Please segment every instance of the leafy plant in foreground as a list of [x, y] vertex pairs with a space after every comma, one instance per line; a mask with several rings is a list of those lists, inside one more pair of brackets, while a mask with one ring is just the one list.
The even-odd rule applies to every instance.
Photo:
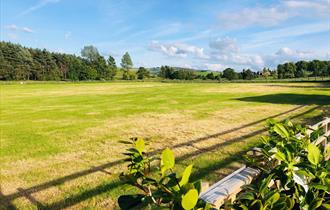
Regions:
[[[145, 143], [143, 139], [139, 138], [135, 138], [130, 142], [124, 142], [133, 146], [124, 154], [128, 156], [125, 160], [128, 164], [128, 171], [120, 175], [121, 180], [128, 184], [137, 188], [140, 192], [139, 194], [127, 195], [123, 195], [119, 197], [118, 202], [121, 209], [139, 209], [143, 208], [162, 209], [183, 209], [187, 210], [194, 209], [207, 209], [209, 208], [207, 204], [199, 199], [199, 195], [201, 191], [201, 181], [189, 182], [189, 180], [193, 165], [187, 166], [181, 176], [178, 176], [173, 170], [175, 163], [175, 158], [173, 152], [168, 148], [162, 151], [160, 158], [156, 158], [155, 156], [148, 157], [145, 151]], [[152, 161], [159, 161], [159, 167], [154, 167], [158, 169], [159, 174], [150, 173], [154, 165]]]
[[321, 144], [317, 146], [313, 143], [320, 133], [319, 129], [309, 136], [306, 133], [306, 128], [299, 125], [295, 125], [288, 121], [281, 123], [269, 119], [269, 135], [261, 137], [261, 147], [258, 149], [262, 152], [258, 157], [246, 156], [249, 164], [253, 167], [258, 168], [261, 172], [257, 179], [251, 185], [246, 185], [232, 206], [232, 208], [237, 209], [304, 209], [308, 210], [319, 209], [330, 209], [330, 175], [329, 146], [325, 149]]

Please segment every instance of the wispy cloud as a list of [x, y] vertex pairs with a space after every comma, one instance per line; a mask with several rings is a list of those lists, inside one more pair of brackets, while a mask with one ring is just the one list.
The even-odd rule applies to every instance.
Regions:
[[17, 16], [20, 17], [21, 17], [26, 15], [30, 13], [40, 9], [44, 7], [49, 4], [53, 3], [57, 3], [61, 0], [40, 0], [34, 5], [33, 5], [22, 12]]
[[256, 25], [261, 26], [273, 26], [287, 19], [293, 15], [289, 13], [280, 9], [280, 7], [276, 6], [275, 7], [265, 8], [261, 7], [251, 8], [244, 8], [243, 10], [234, 12], [229, 12], [223, 13], [219, 16], [220, 22], [221, 25], [226, 28], [229, 29], [243, 28]]
[[5, 28], [13, 31], [17, 31], [19, 28], [14, 24], [9, 25], [5, 26]]
[[285, 1], [282, 1], [278, 4], [265, 7], [257, 7], [245, 8], [238, 11], [230, 11], [224, 12], [219, 15], [220, 25], [228, 29], [236, 29], [254, 26], [258, 26], [269, 27], [277, 25], [289, 19], [296, 17], [310, 17], [315, 18], [328, 19], [329, 12], [330, 8], [330, 0], [315, 0], [311, 1], [303, 0], [289, 0]]
[[14, 24], [12, 24], [10, 25], [5, 26], [6, 29], [13, 31], [22, 31], [28, 33], [32, 33], [35, 31], [28, 27], [20, 27]]
[[195, 35], [188, 36], [183, 38], [177, 39], [175, 40], [177, 41], [184, 42], [188, 42], [204, 39], [206, 39], [210, 37], [212, 33], [212, 30], [208, 29], [206, 30], [205, 30], [198, 32], [193, 34]]
[[24, 28], [23, 26], [22, 31], [29, 33], [33, 33], [34, 32], [31, 28], [25, 27]]
[[323, 16], [327, 17], [329, 14], [330, 0], [312, 0], [314, 1], [306, 0], [286, 0], [288, 1], [284, 1], [283, 5], [284, 4], [286, 8], [294, 10], [300, 10], [300, 13], [301, 11], [306, 9], [310, 11], [312, 14], [313, 15]]
[[237, 44], [236, 40], [228, 37], [223, 37], [225, 38], [217, 38], [210, 41], [209, 46], [212, 49], [214, 49], [218, 51], [226, 53], [231, 52], [238, 52], [239, 49]]
[[157, 28], [156, 29], [156, 33], [153, 33], [152, 37], [155, 38], [157, 38], [166, 36], [171, 35], [178, 33], [182, 30], [183, 26], [182, 24], [178, 22], [176, 22], [172, 23], [166, 24]]
[[249, 35], [249, 42], [244, 45], [244, 49], [249, 49], [258, 48], [267, 45], [273, 44], [277, 42], [283, 42], [283, 40], [290, 38], [324, 32], [328, 32], [330, 30], [329, 27], [329, 22], [325, 21], [321, 22], [304, 24], [302, 24], [295, 26], [286, 27], [259, 32]]

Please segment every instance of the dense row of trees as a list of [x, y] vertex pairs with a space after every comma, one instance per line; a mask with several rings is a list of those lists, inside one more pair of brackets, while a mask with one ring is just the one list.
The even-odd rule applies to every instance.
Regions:
[[316, 77], [321, 77], [330, 76], [330, 61], [326, 61], [314, 60], [312, 61], [299, 61], [295, 63], [289, 62], [282, 64], [278, 65], [277, 68], [277, 74], [279, 79], [290, 78], [298, 78], [311, 76]]
[[159, 77], [166, 79], [170, 79], [187, 80], [191, 80], [196, 78], [196, 75], [194, 71], [188, 69], [178, 68], [167, 66], [161, 66], [159, 74]]
[[[133, 62], [127, 51], [121, 59], [120, 68], [117, 67], [115, 59], [111, 56], [106, 59], [99, 53], [96, 47], [92, 46], [85, 46], [81, 51], [81, 56], [60, 53], [50, 52], [44, 49], [43, 50], [24, 47], [20, 45], [7, 42], [0, 42], [0, 80], [112, 80], [115, 78], [126, 80], [142, 79], [149, 78], [151, 75], [148, 69], [141, 67], [137, 70], [133, 70]], [[275, 70], [265, 68], [261, 71], [253, 71], [250, 69], [243, 69], [240, 73], [231, 68], [227, 68], [222, 72], [203, 72], [190, 69], [166, 66], [151, 69], [154, 73], [159, 71], [158, 76], [165, 79], [190, 80], [196, 79], [209, 80], [223, 80], [221, 79], [234, 80], [240, 79], [247, 80], [252, 80], [258, 78], [287, 79], [285, 78], [321, 77], [330, 76], [330, 61], [312, 60], [314, 61], [299, 61], [295, 63], [289, 62], [283, 64], [279, 64]], [[123, 74], [116, 77], [119, 68]]]
[[203, 74], [202, 75], [200, 71], [198, 75], [195, 71], [189, 69], [177, 68], [166, 66], [162, 66], [160, 69], [159, 75], [161, 78], [168, 79], [189, 80], [197, 79], [208, 80], [223, 80], [221, 79], [234, 80], [240, 79], [247, 80], [251, 80], [260, 77], [266, 77], [270, 76], [275, 73], [271, 71], [270, 70], [265, 68], [262, 72], [253, 72], [252, 70], [248, 69], [243, 69], [243, 71], [238, 73], [234, 69], [230, 68], [225, 69], [223, 72], [210, 72]]
[[[43, 50], [24, 47], [20, 45], [7, 42], [0, 42], [0, 80], [112, 80], [116, 76], [118, 69], [115, 59], [110, 55], [106, 60], [103, 56], [102, 57], [95, 46], [85, 46], [81, 51], [81, 57], [73, 55], [60, 53], [50, 52], [44, 49]], [[126, 51], [121, 61], [121, 65], [123, 72], [122, 79], [136, 79], [134, 78], [143, 79], [150, 76], [145, 68], [139, 69], [137, 74], [131, 70], [133, 66], [132, 60], [129, 54]]]
[[278, 79], [296, 78], [311, 77], [323, 77], [330, 76], [330, 61], [312, 60], [314, 61], [299, 61], [295, 63], [289, 62], [283, 64], [279, 64], [275, 70], [270, 70], [269, 68], [265, 68], [261, 71], [253, 71], [250, 69], [244, 69], [240, 72], [236, 72], [233, 68], [226, 68], [223, 72], [213, 73], [215, 72], [210, 72], [206, 74], [196, 74], [196, 71], [188, 69], [177, 68], [166, 66], [161, 66], [159, 76], [162, 78], [169, 79], [190, 80], [194, 79], [213, 80], [219, 80], [223, 79], [232, 80], [252, 80], [258, 78], [269, 79], [267, 78]]

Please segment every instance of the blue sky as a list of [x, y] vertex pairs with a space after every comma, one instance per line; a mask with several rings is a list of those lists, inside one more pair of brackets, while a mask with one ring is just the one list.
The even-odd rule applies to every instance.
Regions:
[[84, 45], [95, 45], [105, 57], [111, 55], [115, 57], [118, 64], [123, 53], [129, 51], [135, 67], [144, 66], [149, 67], [167, 65], [217, 70], [222, 70], [227, 67], [234, 67], [239, 71], [243, 68], [251, 68], [257, 70], [264, 67], [273, 67], [282, 62], [304, 59], [308, 60], [315, 59], [330, 60], [330, 0], [272, 0], [268, 1], [250, 0], [156, 0], [19, 0], [1, 0], [1, 15], [0, 30], [1, 40], [19, 43], [25, 46], [43, 48], [60, 52], [79, 54]]

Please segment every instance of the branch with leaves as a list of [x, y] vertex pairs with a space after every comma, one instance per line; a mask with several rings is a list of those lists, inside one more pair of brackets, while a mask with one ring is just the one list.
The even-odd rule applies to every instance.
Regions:
[[[128, 163], [128, 170], [120, 175], [121, 180], [127, 184], [136, 187], [142, 193], [130, 195], [123, 195], [119, 197], [118, 202], [121, 209], [140, 209], [147, 208], [182, 209], [188, 210], [193, 209], [208, 209], [211, 207], [203, 201], [199, 199], [199, 195], [201, 192], [201, 181], [191, 182], [189, 180], [193, 165], [187, 166], [181, 176], [174, 172], [175, 160], [173, 152], [168, 148], [162, 151], [160, 158], [154, 156], [148, 157], [145, 151], [145, 143], [143, 139], [139, 138], [135, 138], [128, 142], [124, 142], [133, 146], [127, 150], [129, 152], [123, 153], [128, 157], [124, 160]], [[159, 161], [158, 174], [151, 173], [152, 171], [153, 161]]]
[[308, 210], [321, 209], [330, 209], [330, 161], [328, 161], [330, 153], [330, 146], [325, 147], [320, 144], [315, 146], [315, 142], [322, 130], [318, 130], [307, 136], [306, 129], [300, 125], [295, 125], [288, 120], [283, 123], [280, 123], [273, 120], [268, 120], [269, 130], [269, 135], [261, 137], [261, 146], [258, 150], [262, 153], [258, 156], [246, 156], [249, 166], [260, 169], [261, 174], [252, 184], [244, 186], [243, 191], [238, 195], [237, 199], [230, 208], [246, 210], [249, 209], [265, 210], [272, 209], [304, 209]]

